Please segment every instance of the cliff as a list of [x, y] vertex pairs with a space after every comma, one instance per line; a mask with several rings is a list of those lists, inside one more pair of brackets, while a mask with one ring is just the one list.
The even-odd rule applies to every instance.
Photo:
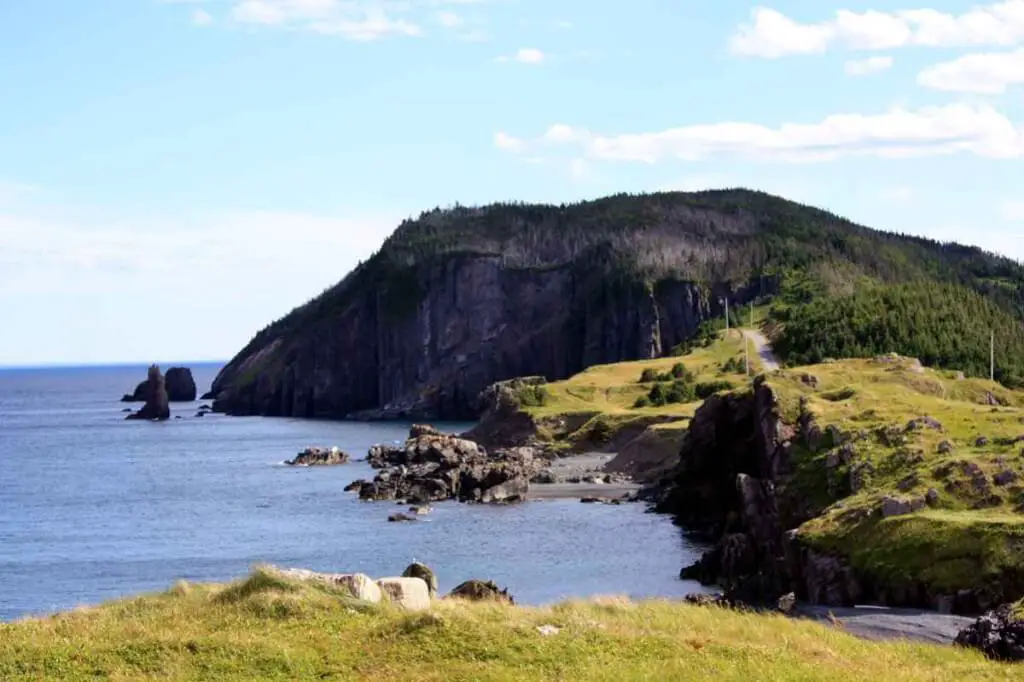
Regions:
[[258, 334], [222, 371], [214, 382], [215, 410], [231, 414], [336, 418], [404, 417], [422, 419], [456, 419], [477, 417], [476, 397], [488, 384], [517, 376], [538, 375], [557, 381], [596, 364], [658, 357], [694, 334], [703, 320], [722, 315], [726, 298], [735, 306], [777, 292], [785, 272], [824, 267], [886, 280], [941, 275], [957, 282], [982, 282], [974, 264], [1002, 263], [975, 250], [952, 251], [940, 244], [881, 233], [850, 223], [828, 213], [756, 192], [734, 191], [618, 196], [569, 206], [499, 205], [431, 211], [402, 224], [375, 255], [335, 286]]
[[913, 359], [890, 355], [867, 360], [845, 360], [761, 375], [751, 387], [711, 397], [693, 414], [676, 469], [656, 496], [659, 510], [675, 515], [680, 526], [716, 545], [698, 563], [683, 570], [682, 576], [723, 587], [730, 598], [753, 603], [771, 602], [790, 591], [809, 603], [842, 606], [870, 603], [972, 614], [1024, 596], [1024, 514], [1024, 491], [1019, 446], [1024, 394], [988, 381], [967, 379], [955, 372], [926, 369]]

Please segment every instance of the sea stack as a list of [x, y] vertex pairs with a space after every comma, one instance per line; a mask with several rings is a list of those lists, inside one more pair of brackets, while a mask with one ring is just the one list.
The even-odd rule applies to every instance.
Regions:
[[197, 394], [197, 387], [190, 369], [183, 367], [172, 367], [167, 370], [165, 380], [168, 397], [169, 402], [192, 402], [196, 400]]
[[[195, 402], [197, 395], [197, 387], [190, 369], [183, 367], [171, 367], [166, 371], [165, 384], [169, 402]], [[137, 385], [133, 393], [126, 394], [122, 397], [121, 402], [144, 402], [148, 400], [148, 379]]]
[[146, 384], [146, 403], [140, 410], [126, 417], [129, 420], [166, 420], [170, 418], [169, 401], [164, 378], [158, 366], [152, 364], [148, 371], [148, 378]]

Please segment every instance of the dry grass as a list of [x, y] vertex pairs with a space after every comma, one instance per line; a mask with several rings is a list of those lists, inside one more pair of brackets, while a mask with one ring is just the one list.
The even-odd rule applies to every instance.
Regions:
[[[620, 598], [568, 603], [546, 609], [440, 601], [429, 614], [405, 614], [387, 606], [355, 609], [350, 602], [326, 589], [286, 582], [260, 571], [235, 586], [179, 585], [164, 594], [136, 598], [43, 619], [0, 625], [0, 678], [8, 682], [27, 680], [372, 680], [376, 681], [593, 680], [880, 680], [907, 682], [919, 680], [1018, 680], [1021, 670], [984, 660], [978, 653], [948, 647], [863, 641], [816, 623], [655, 601], [634, 604]], [[560, 631], [545, 637], [537, 629], [547, 624]]]

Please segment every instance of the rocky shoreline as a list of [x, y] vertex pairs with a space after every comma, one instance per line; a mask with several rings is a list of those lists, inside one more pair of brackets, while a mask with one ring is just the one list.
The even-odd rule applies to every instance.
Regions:
[[[652, 511], [672, 515], [685, 532], [712, 545], [698, 562], [681, 570], [680, 577], [723, 590], [716, 602], [748, 608], [777, 610], [780, 603], [787, 603], [786, 613], [846, 627], [854, 634], [871, 639], [901, 638], [950, 644], [955, 640], [988, 651], [1016, 651], [1017, 626], [1001, 611], [985, 613], [1006, 598], [983, 589], [937, 594], [923, 584], [888, 584], [854, 569], [844, 557], [825, 553], [805, 544], [795, 529], [822, 511], [786, 488], [795, 471], [791, 458], [794, 447], [816, 448], [841, 439], [839, 433], [820, 428], [810, 412], [802, 411], [798, 423], [791, 424], [782, 419], [779, 397], [761, 376], [748, 394], [721, 394], [710, 397], [692, 418], [678, 455], [632, 452], [625, 458], [614, 452], [586, 452], [562, 459], [550, 458], [543, 472], [536, 472], [534, 480], [548, 480], [552, 497], [561, 485], [569, 485], [585, 501], [617, 501], [618, 495], [650, 502]], [[465, 436], [479, 442], [497, 443], [508, 451], [537, 450], [538, 424], [512, 399], [517, 383], [503, 381], [487, 390], [480, 400], [489, 407], [479, 425]], [[608, 484], [616, 464], [641, 467], [660, 476], [659, 481], [641, 486], [628, 478]], [[880, 512], [889, 516], [913, 513], [917, 505], [887, 497]], [[851, 467], [849, 486], [857, 487], [858, 468]], [[968, 631], [984, 632], [970, 638]], [[842, 462], [842, 447], [835, 456]], [[544, 491], [530, 496], [544, 498]]]
[[575, 497], [582, 499], [620, 499], [635, 493], [639, 487], [623, 476], [602, 471], [610, 456], [559, 458], [549, 450], [535, 445], [489, 449], [467, 437], [441, 433], [429, 425], [413, 425], [405, 443], [399, 446], [377, 445], [370, 449], [366, 462], [380, 472], [371, 480], [354, 480], [346, 489], [367, 501], [390, 501], [419, 505], [448, 500], [488, 504], [510, 504], [532, 499], [549, 499]]

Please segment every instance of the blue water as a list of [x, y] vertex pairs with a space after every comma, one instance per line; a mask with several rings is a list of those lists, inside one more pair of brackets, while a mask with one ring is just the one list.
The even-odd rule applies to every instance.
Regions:
[[[369, 424], [195, 415], [198, 404], [172, 404], [172, 412], [184, 418], [161, 423], [125, 422], [119, 397], [145, 378], [145, 367], [0, 370], [0, 621], [50, 612], [136, 593], [165, 589], [176, 580], [221, 581], [239, 577], [260, 562], [337, 572], [364, 572], [377, 577], [398, 574], [415, 558], [434, 567], [444, 590], [472, 577], [496, 580], [526, 604], [548, 603], [572, 596], [627, 594], [635, 597], [679, 596], [700, 588], [677, 579], [679, 569], [698, 555], [666, 517], [644, 513], [642, 505], [584, 505], [573, 500], [537, 501], [507, 508], [442, 503], [422, 523], [390, 525], [385, 518], [397, 508], [389, 503], [363, 503], [341, 489], [355, 478], [372, 478], [374, 472], [362, 462], [326, 469], [290, 468], [280, 463], [307, 445], [336, 445], [360, 458], [371, 444], [405, 439], [408, 424]], [[218, 367], [192, 366], [201, 392], [208, 387]], [[469, 425], [440, 425], [461, 430]]]

